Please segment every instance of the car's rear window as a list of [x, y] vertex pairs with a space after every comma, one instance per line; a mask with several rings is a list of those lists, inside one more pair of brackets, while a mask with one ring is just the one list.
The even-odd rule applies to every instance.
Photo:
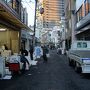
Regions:
[[87, 43], [85, 42], [78, 42], [77, 44], [77, 48], [87, 48]]

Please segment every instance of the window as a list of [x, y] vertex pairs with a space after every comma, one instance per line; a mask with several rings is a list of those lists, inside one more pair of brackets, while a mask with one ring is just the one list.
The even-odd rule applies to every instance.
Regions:
[[77, 12], [77, 22], [79, 22], [84, 16], [84, 5], [82, 5]]
[[87, 43], [83, 42], [83, 48], [87, 48]]
[[90, 13], [90, 0], [88, 0], [89, 10]]
[[85, 0], [85, 1], [82, 5], [77, 12], [77, 22], [78, 22], [85, 16], [90, 12], [90, 7], [89, 3], [90, 5], [90, 0]]
[[84, 4], [85, 2], [85, 15], [87, 15], [89, 11], [89, 7], [88, 0], [85, 0]]
[[79, 22], [79, 10], [77, 13], [77, 22]]
[[18, 14], [19, 12], [19, 1], [17, 0], [13, 0], [13, 8]]
[[82, 18], [82, 7], [80, 7], [79, 12], [80, 21]]
[[78, 42], [77, 44], [77, 48], [81, 48], [81, 42]]
[[83, 3], [82, 8], [82, 17], [86, 16], [85, 15], [85, 8]]
[[85, 42], [78, 42], [77, 44], [77, 48], [87, 48], [87, 43]]

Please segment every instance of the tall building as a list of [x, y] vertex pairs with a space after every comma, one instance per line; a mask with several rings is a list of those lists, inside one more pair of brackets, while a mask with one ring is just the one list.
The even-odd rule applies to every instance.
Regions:
[[44, 12], [43, 17], [43, 28], [53, 28], [55, 26], [59, 25], [58, 21], [59, 23], [61, 19], [61, 18], [64, 14], [64, 0], [44, 0], [43, 3]]

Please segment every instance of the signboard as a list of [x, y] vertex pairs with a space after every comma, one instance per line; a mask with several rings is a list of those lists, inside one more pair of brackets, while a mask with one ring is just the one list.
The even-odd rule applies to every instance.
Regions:
[[44, 8], [40, 8], [40, 14], [43, 14], [44, 12]]

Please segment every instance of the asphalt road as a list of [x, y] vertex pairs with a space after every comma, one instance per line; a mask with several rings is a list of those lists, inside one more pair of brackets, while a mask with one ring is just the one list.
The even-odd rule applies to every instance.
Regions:
[[43, 59], [39, 60], [37, 65], [35, 66], [31, 66], [29, 71], [28, 71], [21, 75], [13, 77], [11, 80], [0, 80], [0, 90], [90, 90], [90, 74], [86, 75], [79, 74], [74, 71], [74, 68], [73, 68], [69, 66], [68, 65], [67, 57], [64, 55], [59, 55], [55, 53], [57, 52], [53, 50], [50, 54], [50, 58], [49, 58], [47, 63], [45, 63], [44, 64]]

